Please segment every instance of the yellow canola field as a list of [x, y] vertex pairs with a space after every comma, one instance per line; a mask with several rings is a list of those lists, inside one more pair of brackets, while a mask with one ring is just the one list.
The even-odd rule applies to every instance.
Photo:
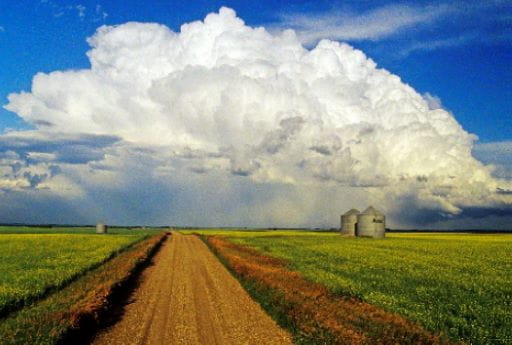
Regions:
[[388, 233], [385, 239], [354, 238], [344, 237], [337, 233], [302, 231], [236, 231], [219, 229], [215, 230], [187, 231], [210, 235], [226, 236], [232, 242], [253, 247], [268, 255], [286, 260], [290, 269], [302, 273], [305, 278], [324, 285], [336, 293], [358, 297], [365, 301], [418, 322], [431, 331], [447, 334], [450, 338], [476, 344], [512, 344], [512, 319], [509, 314], [512, 309], [512, 234], [419, 233]]
[[31, 302], [50, 292], [55, 290], [100, 264], [128, 246], [140, 240], [146, 236], [141, 234], [135, 235], [53, 234], [0, 234], [0, 315], [4, 315], [10, 311]]

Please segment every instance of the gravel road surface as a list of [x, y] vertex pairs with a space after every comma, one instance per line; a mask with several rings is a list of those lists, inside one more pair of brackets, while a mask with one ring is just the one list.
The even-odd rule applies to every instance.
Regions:
[[200, 239], [191, 235], [184, 235], [174, 232], [153, 258], [153, 264], [143, 272], [140, 286], [136, 289], [119, 322], [99, 333], [93, 341], [95, 345], [113, 344], [126, 345], [134, 344], [167, 345], [183, 344], [190, 345], [198, 344], [213, 345], [255, 345], [292, 344], [290, 335], [279, 327], [243, 289]]

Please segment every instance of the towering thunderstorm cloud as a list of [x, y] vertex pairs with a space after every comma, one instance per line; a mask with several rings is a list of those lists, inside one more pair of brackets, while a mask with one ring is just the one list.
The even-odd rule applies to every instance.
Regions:
[[222, 8], [201, 21], [184, 24], [178, 34], [163, 25], [132, 22], [116, 26], [101, 26], [89, 40], [91, 69], [39, 73], [33, 78], [32, 92], [11, 94], [7, 108], [35, 126], [33, 131], [7, 133], [0, 137], [3, 149], [3, 190], [25, 191], [31, 187], [71, 198], [88, 198], [92, 190], [106, 187], [105, 193], [117, 193], [157, 184], [180, 197], [164, 210], [170, 221], [184, 222], [199, 218], [200, 222], [258, 225], [335, 225], [340, 212], [351, 206], [363, 207], [369, 203], [391, 213], [395, 225], [411, 225], [459, 214], [466, 209], [511, 208], [511, 181], [493, 177], [493, 167], [484, 165], [472, 156], [472, 147], [476, 137], [466, 132], [448, 112], [431, 95], [423, 96], [388, 71], [380, 68], [362, 52], [344, 43], [322, 39], [312, 50], [305, 49], [291, 30], [274, 35], [261, 28], [248, 27], [231, 9]]

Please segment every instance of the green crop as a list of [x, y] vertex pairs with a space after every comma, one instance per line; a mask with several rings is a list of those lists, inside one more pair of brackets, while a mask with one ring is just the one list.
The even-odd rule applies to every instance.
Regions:
[[81, 234], [27, 234], [5, 234], [0, 232], [0, 316], [29, 303], [61, 287], [91, 269], [98, 266], [121, 250], [146, 237], [145, 233], [132, 232], [132, 235], [103, 235]]
[[98, 267], [89, 271], [66, 286], [45, 298], [26, 306], [20, 310], [0, 319], [0, 344], [5, 345], [21, 345], [82, 344], [89, 343], [88, 336], [92, 330], [102, 326], [105, 321], [110, 320], [113, 313], [112, 304], [119, 300], [131, 288], [130, 281], [143, 266], [163, 239], [164, 234], [160, 232], [151, 237], [136, 243]]
[[365, 301], [418, 322], [431, 331], [444, 333], [453, 339], [466, 341], [473, 344], [512, 344], [512, 319], [509, 314], [512, 309], [512, 236], [504, 234], [389, 234], [384, 240], [343, 237], [335, 233], [317, 233], [301, 231], [253, 231], [206, 230], [189, 232], [200, 232], [207, 235], [227, 235], [231, 242], [252, 246], [268, 255], [287, 260], [290, 269], [300, 272], [309, 280], [323, 284], [336, 293], [358, 297]]
[[[95, 234], [95, 227], [64, 227], [60, 226], [48, 227], [22, 226], [0, 226], [0, 235], [5, 234]], [[120, 235], [118, 234], [127, 235], [154, 234], [163, 230], [162, 228], [132, 228], [112, 227], [108, 227], [108, 234], [113, 234]]]

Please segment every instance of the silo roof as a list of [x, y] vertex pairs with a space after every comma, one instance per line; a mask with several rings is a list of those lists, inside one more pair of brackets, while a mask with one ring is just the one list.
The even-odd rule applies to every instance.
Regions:
[[376, 209], [371, 206], [369, 206], [366, 210], [361, 213], [364, 214], [370, 214], [374, 215], [379, 214], [377, 210], [376, 212]]
[[348, 211], [344, 214], [345, 216], [354, 214], [358, 215], [356, 214], [360, 214], [360, 211], [356, 209], [352, 209]]

